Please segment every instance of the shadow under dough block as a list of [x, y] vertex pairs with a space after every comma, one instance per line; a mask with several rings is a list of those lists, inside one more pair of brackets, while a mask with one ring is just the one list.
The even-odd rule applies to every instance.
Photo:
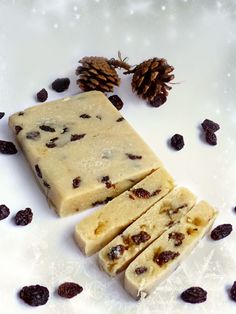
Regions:
[[124, 285], [127, 292], [136, 299], [144, 298], [149, 294], [154, 287], [174, 271], [185, 257], [190, 254], [191, 251], [211, 227], [217, 215], [217, 211], [206, 202], [202, 201], [196, 205], [175, 225], [166, 231], [140, 254], [128, 267], [125, 272]]
[[[181, 219], [194, 205], [196, 201], [196, 196], [187, 189], [185, 188], [177, 188], [152, 206], [148, 211], [139, 218], [126, 229], [103, 248], [99, 253], [99, 264], [101, 268], [111, 276], [114, 276], [126, 268], [130, 262], [150, 244], [164, 232]], [[122, 249], [116, 254], [121, 245]]]
[[75, 238], [80, 248], [85, 255], [91, 255], [98, 251], [109, 242], [129, 225], [143, 214], [154, 204], [162, 198], [172, 190], [174, 186], [174, 183], [172, 178], [165, 169], [159, 168], [137, 184], [128, 191], [126, 191], [98, 210], [78, 223], [75, 229]]
[[64, 216], [80, 211], [102, 202], [107, 201], [125, 191], [154, 170], [161, 166], [161, 162], [153, 152], [124, 118], [102, 92], [93, 91], [38, 105], [12, 115], [9, 119], [9, 125], [15, 134], [16, 138], [37, 178], [42, 189], [48, 198], [55, 207], [58, 214]]

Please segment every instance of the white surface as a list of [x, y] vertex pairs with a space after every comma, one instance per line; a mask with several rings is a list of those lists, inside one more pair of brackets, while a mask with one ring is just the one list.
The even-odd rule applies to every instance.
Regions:
[[[187, 186], [200, 197], [206, 199], [218, 208], [220, 213], [216, 223], [234, 222], [236, 218], [233, 208], [236, 204], [236, 165], [235, 161], [236, 143], [236, 62], [235, 58], [236, 38], [236, 5], [234, 1], [195, 1], [113, 0], [80, 1], [64, 0], [52, 1], [44, 0], [20, 1], [0, 0], [0, 111], [5, 111], [6, 115], [0, 122], [0, 139], [13, 139], [7, 124], [7, 118], [11, 113], [36, 103], [32, 96], [42, 88], [47, 87], [57, 77], [69, 76], [72, 81], [71, 88], [60, 96], [49, 89], [49, 100], [77, 93], [74, 71], [80, 58], [86, 55], [101, 55], [115, 58], [118, 50], [134, 64], [152, 56], [165, 57], [175, 68], [176, 82], [166, 104], [158, 109], [151, 108], [131, 93], [130, 78], [125, 77], [117, 92], [126, 103], [122, 112], [125, 116], [159, 156], [178, 183]], [[21, 152], [14, 156], [0, 156], [0, 202], [10, 206], [12, 216], [0, 222], [0, 275], [1, 289], [0, 314], [38, 313], [83, 314], [105, 313], [110, 314], [157, 314], [218, 313], [223, 311], [228, 314], [235, 313], [235, 303], [228, 299], [227, 289], [236, 279], [236, 259], [235, 232], [222, 241], [214, 242], [208, 238], [204, 239], [184, 264], [147, 299], [140, 303], [134, 301], [123, 291], [121, 279], [111, 279], [97, 269], [95, 257], [85, 258], [76, 247], [72, 235], [75, 223], [91, 211], [60, 220], [48, 206], [35, 181]], [[17, 293], [22, 286], [38, 283], [45, 285], [50, 289], [51, 296], [47, 305], [37, 308], [32, 308], [22, 303], [17, 297]], [[221, 129], [217, 134], [219, 143], [215, 148], [201, 142], [199, 125], [206, 117], [221, 123]], [[178, 297], [182, 291], [193, 285], [200, 285], [208, 291], [208, 301], [198, 305], [184, 304]], [[83, 293], [72, 300], [64, 300], [56, 296], [55, 291], [58, 284], [67, 280], [76, 281], [84, 287]], [[15, 227], [11, 219], [17, 211], [28, 206], [34, 210], [34, 223], [25, 227]], [[184, 134], [186, 144], [183, 150], [175, 152], [167, 146], [167, 139], [175, 133]]]

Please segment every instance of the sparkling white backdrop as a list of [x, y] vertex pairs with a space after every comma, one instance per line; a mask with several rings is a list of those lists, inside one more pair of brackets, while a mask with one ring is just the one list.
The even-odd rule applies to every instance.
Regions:
[[[236, 53], [236, 1], [190, 0], [169, 1], [149, 0], [85, 0], [81, 1], [63, 0], [52, 1], [42, 0], [0, 0], [0, 111], [6, 111], [6, 117], [0, 121], [0, 139], [13, 139], [7, 124], [7, 117], [12, 113], [35, 103], [34, 94], [43, 87], [49, 90], [49, 100], [77, 93], [76, 78], [74, 73], [78, 60], [85, 55], [99, 55], [115, 57], [119, 49], [132, 65], [152, 56], [165, 57], [175, 68], [176, 82], [166, 104], [158, 109], [151, 108], [132, 94], [129, 77], [123, 77], [121, 86], [115, 90], [125, 102], [122, 113], [160, 157], [177, 182], [190, 188], [201, 198], [205, 198], [217, 207], [220, 212], [217, 223], [230, 222], [235, 226], [236, 214], [232, 211], [236, 203], [236, 165], [235, 161], [236, 143]], [[236, 259], [235, 234], [215, 244], [207, 236], [194, 252], [172, 276], [159, 286], [149, 298], [139, 303], [132, 300], [122, 289], [122, 275], [117, 279], [110, 279], [96, 267], [96, 257], [84, 258], [75, 244], [72, 236], [74, 224], [93, 210], [60, 220], [49, 207], [37, 186], [21, 152], [14, 156], [0, 156], [0, 203], [5, 203], [11, 208], [12, 216], [20, 209], [30, 206], [34, 212], [34, 222], [25, 228], [16, 228], [10, 218], [0, 222], [0, 275], [1, 289], [0, 314], [38, 313], [83, 314], [105, 313], [120, 314], [156, 314], [219, 313], [223, 311], [228, 314], [235, 313], [235, 303], [229, 300], [227, 290], [236, 278]], [[47, 285], [52, 296], [46, 306], [33, 309], [19, 301], [16, 293], [22, 286], [36, 283]], [[199, 125], [205, 117], [219, 122], [222, 128], [218, 133], [218, 145], [212, 148], [201, 141]], [[208, 301], [198, 305], [184, 304], [178, 297], [179, 293], [192, 285], [200, 285], [208, 291]], [[84, 288], [83, 294], [71, 300], [62, 300], [54, 293], [57, 285], [67, 280], [79, 282]], [[60, 95], [55, 93], [48, 87], [53, 80], [61, 76], [70, 76], [72, 83], [69, 90]], [[167, 145], [167, 140], [175, 133], [184, 134], [186, 145], [182, 151], [174, 152]]]

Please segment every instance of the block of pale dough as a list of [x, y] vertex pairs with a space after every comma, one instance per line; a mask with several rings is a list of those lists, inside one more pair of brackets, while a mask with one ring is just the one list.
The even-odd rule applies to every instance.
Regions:
[[206, 233], [211, 227], [217, 215], [217, 211], [206, 202], [202, 201], [195, 206], [175, 225], [166, 231], [138, 256], [128, 267], [125, 272], [124, 284], [125, 288], [136, 300], [147, 296], [153, 288], [170, 274], [178, 267], [180, 263], [192, 250], [198, 242]]
[[11, 116], [9, 120], [9, 124], [14, 133], [40, 184], [47, 197], [55, 207], [61, 217], [107, 201], [126, 190], [142, 179], [152, 171], [162, 164], [147, 145], [105, 96], [102, 92], [94, 91], [80, 94], [76, 96], [34, 106]]
[[111, 276], [114, 276], [126, 268], [130, 262], [152, 242], [179, 220], [193, 207], [196, 201], [196, 196], [187, 189], [185, 188], [177, 188], [155, 204], [145, 213], [120, 234], [104, 247], [99, 253], [98, 261], [101, 268]]
[[162, 168], [160, 168], [141, 181], [128, 191], [126, 191], [98, 210], [78, 223], [75, 230], [75, 238], [80, 248], [86, 255], [90, 255], [96, 252], [102, 248], [118, 234], [124, 230], [129, 225], [144, 213], [155, 203], [173, 189], [174, 185], [173, 178]]

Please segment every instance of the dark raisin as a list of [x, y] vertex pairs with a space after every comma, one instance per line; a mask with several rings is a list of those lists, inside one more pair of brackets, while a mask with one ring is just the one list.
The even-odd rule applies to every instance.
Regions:
[[51, 84], [53, 90], [57, 92], [63, 92], [68, 89], [68, 88], [70, 84], [70, 79], [68, 78], [59, 78], [55, 80], [52, 84], [52, 86]]
[[72, 185], [74, 189], [79, 187], [81, 182], [81, 180], [79, 176], [75, 178], [74, 178], [72, 182]]
[[59, 286], [57, 291], [59, 296], [66, 298], [72, 298], [79, 294], [83, 291], [83, 288], [79, 285], [75, 283], [71, 282], [65, 282]]
[[217, 145], [217, 137], [215, 133], [211, 131], [207, 130], [205, 133], [205, 139], [207, 143], [213, 146]]
[[55, 132], [55, 128], [45, 125], [42, 125], [38, 127], [40, 128], [40, 129], [47, 132]]
[[29, 286], [26, 286], [21, 289], [19, 295], [22, 300], [26, 303], [31, 306], [38, 306], [46, 304], [49, 298], [49, 292], [47, 288], [43, 286], [39, 285], [33, 285]]
[[123, 102], [119, 96], [117, 95], [113, 95], [108, 98], [113, 105], [114, 105], [117, 110], [121, 110], [123, 106]]
[[48, 142], [47, 144], [46, 142], [46, 146], [49, 148], [55, 148], [57, 146], [56, 143], [52, 142]]
[[169, 241], [170, 239], [174, 240], [174, 246], [180, 246], [182, 243], [185, 237], [186, 236], [182, 233], [178, 232], [171, 232], [169, 235]]
[[236, 213], [236, 207], [235, 205], [234, 210]]
[[115, 260], [120, 258], [123, 254], [125, 250], [125, 247], [122, 245], [117, 245], [117, 246], [110, 248], [110, 250], [108, 254], [107, 255], [110, 260]]
[[91, 116], [87, 114], [82, 114], [81, 113], [80, 118], [87, 119], [91, 118]]
[[179, 254], [178, 252], [169, 251], [165, 251], [161, 252], [161, 253], [154, 256], [154, 262], [156, 262], [159, 266], [163, 266], [162, 265], [167, 263], [171, 260], [175, 259], [175, 258], [180, 255]]
[[18, 113], [18, 116], [23, 116], [24, 114], [24, 112], [22, 111]]
[[234, 301], [236, 301], [236, 282], [235, 280], [229, 292], [230, 296], [230, 298]]
[[57, 139], [58, 141], [58, 137], [57, 137], [50, 139], [48, 143], [46, 143], [46, 146], [49, 148], [53, 148], [57, 146], [55, 142]]
[[135, 269], [135, 273], [138, 275], [140, 275], [146, 272], [147, 271], [147, 267], [143, 266], [139, 266], [141, 267], [138, 267]]
[[135, 155], [128, 153], [126, 153], [127, 157], [132, 160], [141, 159], [142, 159], [142, 156], [140, 155]]
[[149, 102], [152, 107], [159, 107], [165, 103], [167, 99], [167, 97], [165, 95], [161, 94], [157, 96], [152, 100], [150, 101]]
[[184, 140], [183, 136], [179, 134], [174, 134], [176, 135], [172, 136], [171, 141], [171, 143], [170, 141], [172, 147], [176, 150], [181, 150], [184, 146]]
[[207, 299], [207, 292], [203, 289], [200, 287], [191, 287], [181, 293], [181, 299], [185, 302], [192, 303], [192, 304], [205, 302]]
[[38, 131], [32, 131], [27, 133], [26, 134], [26, 138], [29, 139], [35, 140], [39, 138], [40, 136], [40, 132]]
[[158, 195], [161, 191], [161, 189], [158, 189], [154, 191], [151, 195], [152, 196]]
[[16, 135], [20, 133], [19, 132], [23, 129], [21, 126], [17, 125], [15, 127], [15, 131]]
[[102, 205], [106, 204], [114, 198], [112, 197], [107, 197], [106, 199], [99, 201], [95, 201], [97, 202], [92, 203], [92, 206]]
[[147, 232], [143, 231], [139, 232], [141, 233], [131, 236], [131, 238], [135, 244], [139, 245], [140, 243], [144, 243], [150, 239], [151, 237]]
[[47, 93], [46, 89], [43, 88], [43, 89], [38, 92], [36, 96], [38, 101], [41, 102], [45, 102], [47, 100], [48, 96], [48, 91]]
[[151, 197], [151, 193], [148, 191], [142, 188], [136, 188], [138, 189], [133, 189], [132, 192], [136, 197], [141, 198], [147, 199]]
[[14, 143], [8, 141], [0, 140], [0, 153], [5, 154], [10, 154], [8, 155], [15, 154], [17, 153], [17, 150], [14, 144]]
[[71, 134], [70, 142], [71, 141], [76, 141], [81, 139], [87, 134]]
[[18, 211], [16, 215], [15, 216], [15, 224], [18, 225], [23, 226], [27, 225], [32, 222], [33, 217], [33, 213], [31, 209], [29, 208], [24, 209], [26, 210], [22, 210]]
[[0, 112], [0, 119], [2, 119], [4, 117], [5, 113], [4, 112]]
[[116, 122], [120, 122], [124, 120], [124, 117], [121, 117], [117, 119]]
[[214, 240], [218, 240], [222, 239], [226, 237], [231, 233], [233, 229], [231, 224], [224, 224], [220, 225], [215, 228], [211, 231], [211, 238]]
[[62, 131], [61, 130], [61, 134], [63, 134], [67, 132], [68, 132], [69, 128], [68, 127], [64, 127]]
[[46, 188], [50, 189], [50, 185], [44, 180], [43, 179], [43, 184]]
[[1, 206], [0, 204], [0, 220], [2, 220], [8, 217], [10, 213], [10, 211], [8, 207], [6, 205], [2, 204]]
[[207, 119], [205, 119], [202, 123], [201, 125], [204, 131], [210, 131], [215, 132], [219, 130], [220, 128], [219, 124], [216, 123], [211, 120]]
[[103, 176], [101, 180], [102, 183], [104, 183], [110, 180], [109, 176]]
[[38, 164], [35, 165], [35, 170], [38, 177], [41, 178], [42, 178], [42, 173], [40, 169]]

